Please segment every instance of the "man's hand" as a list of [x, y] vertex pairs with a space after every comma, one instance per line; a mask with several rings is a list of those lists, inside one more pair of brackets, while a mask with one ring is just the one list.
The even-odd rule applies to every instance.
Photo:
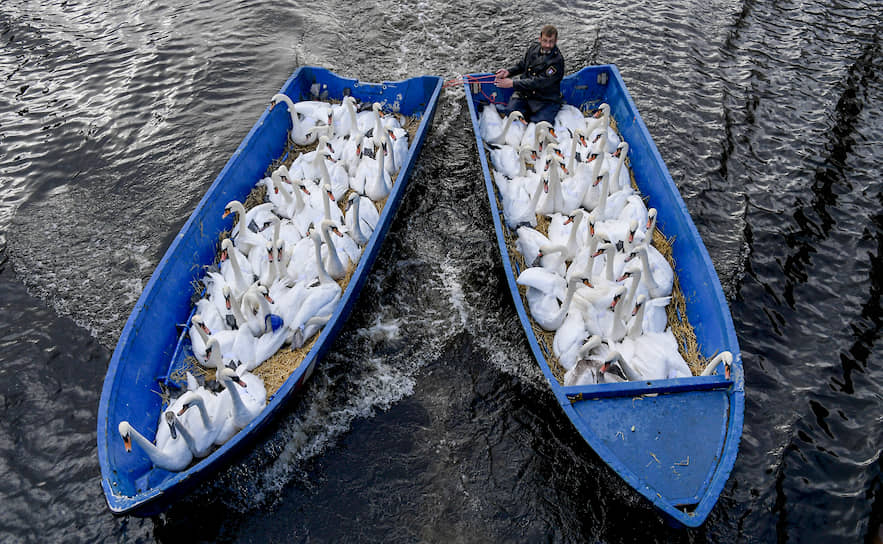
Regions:
[[500, 69], [495, 72], [495, 79], [498, 80], [502, 79], [510, 77], [509, 76], [509, 71], [506, 69]]
[[515, 85], [512, 79], [507, 77], [503, 77], [505, 78], [495, 80], [495, 85], [500, 88], [511, 88]]

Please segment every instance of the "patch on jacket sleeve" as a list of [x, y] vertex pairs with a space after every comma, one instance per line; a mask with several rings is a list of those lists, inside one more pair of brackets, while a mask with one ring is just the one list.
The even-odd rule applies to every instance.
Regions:
[[550, 77], [555, 75], [557, 71], [557, 70], [555, 66], [551, 66], [545, 71], [546, 76]]

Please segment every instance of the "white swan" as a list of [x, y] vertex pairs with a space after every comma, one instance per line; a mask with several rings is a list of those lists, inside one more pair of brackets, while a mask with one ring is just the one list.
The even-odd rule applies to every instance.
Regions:
[[349, 234], [358, 245], [364, 247], [370, 238], [379, 220], [379, 214], [373, 202], [368, 198], [360, 195], [356, 193], [352, 193], [348, 198], [345, 216], [345, 223]]
[[316, 135], [309, 130], [314, 127], [318, 121], [315, 118], [305, 117], [301, 119], [292, 100], [286, 95], [278, 93], [271, 98], [270, 105], [271, 111], [280, 102], [286, 103], [292, 124], [291, 135], [292, 140], [298, 145], [308, 145], [316, 141]]
[[[211, 451], [223, 428], [223, 419], [224, 415], [219, 408], [223, 408], [216, 398], [212, 398], [211, 403], [207, 405], [206, 397], [194, 391], [187, 391], [181, 396], [182, 406], [177, 413], [178, 418], [183, 418], [184, 425], [188, 430], [192, 440], [188, 442], [194, 457], [199, 458], [207, 456]], [[188, 410], [193, 406], [197, 406], [197, 415]]]
[[703, 370], [701, 374], [703, 376], [708, 376], [713, 375], [715, 371], [722, 361], [724, 364], [724, 375], [728, 380], [731, 375], [731, 367], [733, 359], [732, 353], [728, 351], [724, 351], [713, 358]]
[[585, 343], [578, 347], [575, 361], [565, 374], [563, 382], [564, 386], [574, 386], [601, 383], [600, 372], [601, 363], [604, 359], [590, 358], [589, 354], [596, 349], [602, 346], [602, 340], [600, 336], [596, 335], [592, 335]]
[[610, 127], [610, 106], [606, 103], [602, 103], [596, 111], [594, 117], [602, 119], [601, 128], [606, 132], [607, 138], [606, 147], [605, 151], [609, 153], [613, 153], [621, 141], [618, 135], [612, 127]]
[[481, 112], [479, 119], [479, 131], [483, 141], [489, 144], [506, 144], [514, 146], [519, 145], [522, 134], [518, 131], [513, 131], [510, 135], [510, 129], [513, 123], [517, 119], [523, 121], [523, 116], [520, 112], [514, 111], [504, 118], [498, 112], [494, 105], [488, 103]]
[[671, 294], [673, 286], [674, 273], [671, 267], [665, 258], [655, 247], [646, 244], [634, 248], [625, 259], [626, 263], [637, 257], [639, 258], [642, 266], [643, 279], [647, 287], [649, 294], [652, 298], [664, 297]]
[[[132, 452], [132, 441], [135, 441], [156, 467], [169, 471], [175, 472], [183, 470], [189, 465], [193, 458], [191, 450], [182, 436], [174, 434], [172, 439], [162, 448], [155, 445], [136, 430], [126, 421], [121, 421], [118, 426], [118, 432], [123, 439], [126, 452]], [[175, 424], [171, 417], [166, 417], [166, 423], [160, 424], [169, 424], [173, 430]], [[174, 412], [167, 412], [168, 415]]]
[[[376, 203], [381, 201], [388, 197], [392, 187], [392, 181], [384, 166], [384, 152], [376, 152], [377, 159], [364, 158], [355, 177], [358, 181], [355, 182], [356, 185], [362, 185], [366, 196]], [[388, 137], [384, 134], [382, 137], [382, 145], [388, 145]]]
[[257, 232], [267, 223], [271, 222], [273, 204], [268, 202], [254, 207], [246, 212], [242, 203], [237, 200], [226, 203], [222, 217], [227, 218], [231, 213], [237, 213], [237, 219], [231, 231], [231, 236], [237, 248], [246, 254], [255, 246], [263, 247], [263, 238]]
[[261, 380], [240, 367], [242, 371], [225, 368], [218, 373], [218, 379], [230, 394], [233, 407], [232, 416], [233, 426], [238, 430], [248, 425], [263, 409], [266, 404], [266, 390]]
[[507, 226], [511, 229], [516, 229], [522, 225], [528, 225], [533, 228], [537, 225], [536, 212], [536, 208], [540, 197], [543, 192], [543, 187], [548, 187], [547, 183], [544, 179], [537, 177], [535, 181], [536, 185], [531, 195], [523, 185], [514, 182], [510, 183], [510, 193], [503, 198], [503, 206], [504, 218]]

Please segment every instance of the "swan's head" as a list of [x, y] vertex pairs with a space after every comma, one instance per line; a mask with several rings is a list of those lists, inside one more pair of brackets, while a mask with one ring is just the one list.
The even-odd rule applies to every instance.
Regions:
[[648, 211], [648, 219], [646, 224], [646, 228], [649, 232], [650, 229], [657, 217], [657, 213], [658, 213], [656, 208], [650, 208]]
[[646, 303], [647, 298], [645, 294], [640, 294], [636, 299], [634, 308], [632, 312], [633, 316], [637, 314], [642, 306]]
[[601, 170], [601, 171], [594, 181], [593, 186], [596, 186], [603, 182], [604, 179], [608, 177], [609, 173], [608, 169], [605, 168]]
[[640, 246], [633, 248], [623, 261], [625, 262], [629, 262], [643, 253], [646, 255], [646, 247], [640, 244]]
[[603, 103], [594, 111], [593, 116], [595, 118], [600, 118], [604, 116], [609, 114], [610, 108], [609, 104]]
[[285, 102], [291, 99], [285, 95], [280, 93], [276, 93], [271, 97], [270, 102], [270, 107], [271, 111], [279, 102]]
[[126, 421], [121, 421], [118, 426], [118, 431], [124, 442], [125, 452], [132, 452], [131, 439], [132, 426]]
[[636, 265], [634, 263], [629, 265], [628, 265], [621, 275], [616, 281], [619, 282], [629, 278], [633, 278], [633, 286], [639, 283], [642, 274], [641, 267]]
[[725, 378], [730, 379], [731, 373], [731, 367], [733, 359], [732, 353], [728, 351], [723, 351], [711, 360], [701, 374], [703, 376], [711, 376], [722, 361], [724, 364], [724, 372]]
[[340, 237], [345, 236], [340, 231], [337, 225], [332, 220], [324, 219], [321, 224], [321, 228], [324, 232], [324, 230], [329, 230], [333, 233]]
[[177, 431], [175, 423], [177, 418], [174, 411], [169, 410], [164, 413], [164, 418], [170, 430], [170, 435], [173, 440], [177, 438]]
[[524, 124], [526, 124], [523, 114], [520, 111], [514, 110], [506, 117], [512, 121], [519, 121]]
[[221, 243], [221, 247], [222, 249], [220, 259], [222, 262], [225, 261], [232, 256], [232, 251], [236, 250], [231, 238], [224, 238]]
[[[615, 247], [611, 242], [605, 241], [598, 246], [595, 252], [591, 257], [597, 257], [603, 254], [608, 251], [612, 251]], [[599, 232], [598, 235], [602, 239], [606, 236], [604, 233]]]
[[354, 192], [348, 196], [346, 207], [346, 211], [349, 211], [353, 205], [359, 206], [359, 194]]
[[181, 403], [181, 409], [177, 412], [177, 416], [182, 416], [191, 406], [198, 405], [205, 406], [203, 398], [197, 393], [192, 391], [188, 391], [179, 398], [179, 402]]
[[615, 309], [618, 304], [622, 299], [626, 292], [626, 287], [621, 285], [616, 288], [614, 293], [613, 298], [609, 307], [611, 310]]
[[192, 317], [191, 322], [192, 324], [202, 329], [206, 334], [211, 335], [211, 332], [205, 323], [201, 315], [200, 314], [196, 314]]
[[224, 367], [219, 371], [217, 375], [217, 379], [223, 383], [232, 382], [237, 384], [246, 389], [247, 385], [232, 368]]
[[620, 353], [616, 350], [609, 352], [600, 370], [602, 374], [611, 374], [615, 381], [628, 381], [628, 378], [622, 366], [624, 362]]
[[220, 356], [220, 345], [218, 340], [214, 337], [210, 337], [206, 345], [205, 353], [207, 359], [214, 355]]
[[238, 200], [234, 200], [227, 203], [224, 209], [223, 213], [222, 218], [225, 218], [233, 212], [242, 213], [244, 209], [243, 205]]
[[614, 157], [619, 158], [622, 156], [627, 156], [628, 151], [629, 147], [627, 142], [622, 141], [617, 147], [613, 154]]
[[629, 227], [628, 242], [633, 244], [635, 235], [638, 229], [638, 224], [637, 220], [633, 219], [629, 221]]
[[332, 191], [332, 187], [328, 184], [325, 184], [324, 187], [325, 192], [327, 195], [330, 201], [334, 201], [336, 200], [334, 196]]

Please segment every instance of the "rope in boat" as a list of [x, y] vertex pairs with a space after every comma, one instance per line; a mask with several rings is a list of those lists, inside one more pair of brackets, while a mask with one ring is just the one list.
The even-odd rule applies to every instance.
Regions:
[[[466, 75], [459, 75], [443, 82], [442, 88], [448, 88], [457, 86], [468, 83], [489, 83], [493, 82], [496, 76], [493, 74], [487, 74], [485, 75], [476, 76]], [[486, 94], [483, 89], [479, 89], [479, 94], [486, 99], [489, 103], [496, 104], [506, 104], [505, 101], [496, 101], [493, 96]]]

